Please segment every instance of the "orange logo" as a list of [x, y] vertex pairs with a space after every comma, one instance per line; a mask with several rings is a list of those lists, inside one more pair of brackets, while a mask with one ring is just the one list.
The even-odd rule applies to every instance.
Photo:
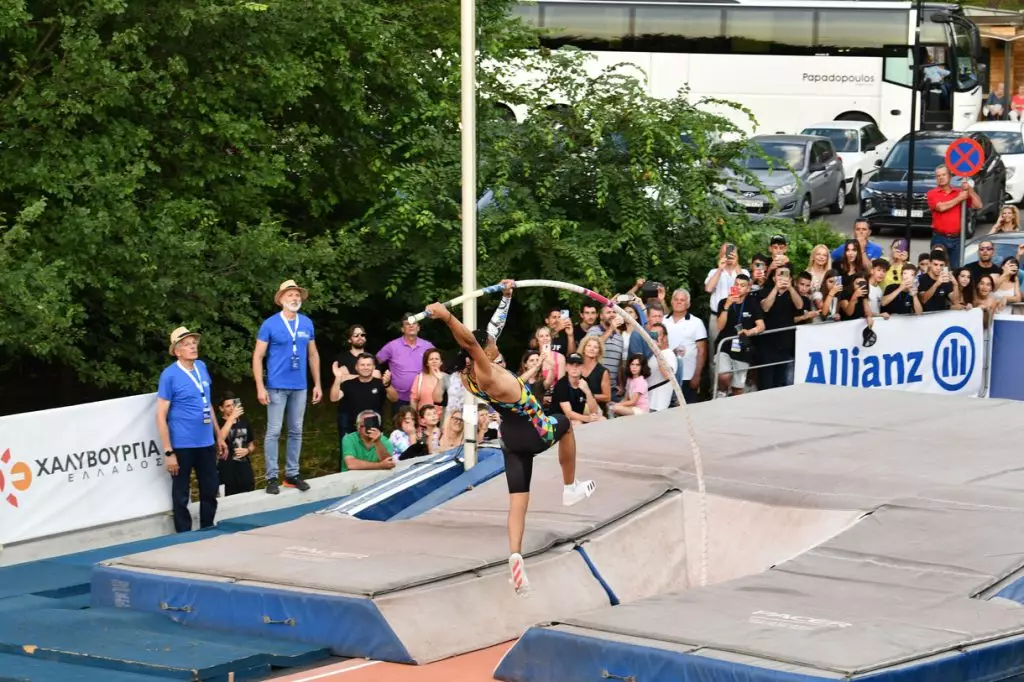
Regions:
[[32, 481], [32, 473], [29, 465], [21, 461], [11, 462], [10, 450], [6, 449], [0, 457], [0, 499], [3, 495], [9, 478], [12, 491], [6, 495], [5, 499], [7, 503], [16, 508], [19, 506], [16, 492], [24, 492], [30, 488]]

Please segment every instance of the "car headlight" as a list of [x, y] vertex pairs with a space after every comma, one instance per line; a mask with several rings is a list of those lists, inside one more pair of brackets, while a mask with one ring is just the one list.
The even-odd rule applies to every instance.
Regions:
[[714, 186], [715, 191], [721, 193], [725, 192], [729, 190], [728, 185], [724, 183], [716, 183]]
[[1006, 179], [1009, 180], [1013, 178], [1015, 174], [1015, 169], [1011, 167], [1006, 169]]
[[797, 188], [795, 183], [791, 183], [779, 187], [774, 190], [774, 194], [781, 196], [785, 195], [794, 194]]
[[861, 198], [869, 198], [874, 194], [874, 190], [871, 189], [865, 186], [862, 186], [861, 191]]

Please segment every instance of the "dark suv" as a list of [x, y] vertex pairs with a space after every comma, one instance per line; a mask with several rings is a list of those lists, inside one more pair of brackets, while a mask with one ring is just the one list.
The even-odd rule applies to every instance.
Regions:
[[[982, 170], [973, 177], [975, 188], [984, 203], [980, 210], [968, 209], [967, 235], [972, 236], [979, 220], [984, 221], [997, 215], [1004, 197], [1006, 182], [1006, 169], [1002, 160], [987, 137], [981, 132], [961, 133], [953, 131], [916, 131], [913, 189], [913, 201], [910, 207], [912, 227], [931, 230], [931, 217], [926, 198], [927, 191], [935, 187], [935, 168], [945, 163], [945, 156], [948, 146], [958, 137], [971, 137], [980, 143], [984, 151], [986, 162]], [[910, 133], [899, 140], [884, 160], [877, 162], [880, 166], [876, 174], [862, 188], [860, 200], [860, 212], [869, 222], [873, 234], [885, 228], [905, 230], [907, 210], [906, 189]], [[960, 178], [953, 176], [953, 186], [959, 186]]]

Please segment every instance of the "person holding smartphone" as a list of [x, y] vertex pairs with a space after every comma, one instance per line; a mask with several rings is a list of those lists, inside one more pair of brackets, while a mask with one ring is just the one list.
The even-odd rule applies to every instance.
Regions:
[[954, 278], [948, 265], [946, 253], [940, 249], [935, 249], [931, 252], [928, 264], [928, 270], [920, 276], [918, 284], [919, 297], [924, 312], [942, 311], [950, 309]]
[[357, 431], [346, 435], [342, 442], [342, 454], [340, 464], [340, 471], [393, 469], [395, 466], [394, 447], [390, 440], [381, 433], [381, 418], [379, 414], [370, 410], [364, 410], [356, 416]]
[[248, 419], [244, 416], [245, 412], [240, 400], [231, 392], [225, 392], [219, 404], [221, 419], [220, 436], [228, 445], [227, 454], [218, 460], [218, 472], [220, 483], [224, 488], [224, 495], [228, 496], [253, 491], [255, 487], [251, 456], [255, 451], [255, 444], [252, 427]]

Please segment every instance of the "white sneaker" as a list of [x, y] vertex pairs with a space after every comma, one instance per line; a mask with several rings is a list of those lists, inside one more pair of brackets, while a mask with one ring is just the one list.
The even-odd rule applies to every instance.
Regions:
[[590, 496], [596, 489], [596, 483], [591, 480], [586, 481], [577, 481], [569, 488], [563, 489], [563, 505], [568, 507], [574, 505]]
[[512, 584], [517, 594], [522, 597], [526, 596], [529, 592], [529, 582], [526, 575], [523, 557], [518, 553], [514, 553], [509, 558], [508, 562], [511, 575], [509, 582]]

